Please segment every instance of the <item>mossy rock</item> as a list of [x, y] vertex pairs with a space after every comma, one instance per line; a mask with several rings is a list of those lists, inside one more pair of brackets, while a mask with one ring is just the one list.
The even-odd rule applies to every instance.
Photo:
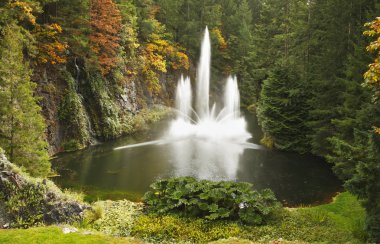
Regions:
[[3, 154], [0, 154], [0, 201], [4, 202], [5, 208], [11, 220], [11, 227], [27, 227], [44, 224], [71, 223], [81, 221], [83, 217], [83, 211], [89, 207], [81, 202], [73, 199], [68, 195], [61, 192], [50, 180], [31, 177], [16, 166], [9, 162]]

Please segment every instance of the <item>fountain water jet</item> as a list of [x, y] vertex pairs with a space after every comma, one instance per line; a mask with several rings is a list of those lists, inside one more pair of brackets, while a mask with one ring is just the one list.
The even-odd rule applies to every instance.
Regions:
[[238, 88], [238, 84], [236, 76], [228, 76], [224, 92], [223, 106], [217, 114], [215, 103], [210, 110], [209, 93], [210, 80], [211, 46], [209, 34], [207, 26], [202, 43], [200, 60], [197, 73], [195, 100], [195, 110], [192, 106], [193, 102], [193, 97], [190, 78], [181, 76], [178, 83], [176, 94], [176, 106], [177, 116], [170, 124], [169, 128], [163, 139], [115, 148], [115, 150], [142, 146], [170, 144], [170, 153], [173, 159], [173, 163], [176, 169], [175, 175], [180, 176], [191, 175], [199, 178], [210, 179], [235, 179], [237, 174], [240, 155], [247, 149], [261, 149], [261, 146], [248, 142], [252, 135], [246, 129], [247, 125], [245, 120], [240, 114], [240, 96]]
[[210, 111], [209, 102], [210, 68], [211, 52], [211, 46], [209, 34], [207, 26], [202, 43], [200, 61], [198, 66], [196, 90], [196, 108], [195, 112], [197, 116], [197, 122], [192, 124], [191, 114], [192, 92], [189, 78], [184, 79], [183, 77], [179, 80], [177, 88], [176, 105], [178, 111], [176, 120], [172, 121], [169, 133], [169, 137], [175, 137], [191, 136], [199, 139], [208, 140], [223, 140], [235, 143], [246, 143], [251, 136], [246, 129], [246, 123], [243, 117], [240, 117], [240, 98], [236, 76], [227, 78], [223, 104], [224, 106], [216, 116], [215, 113], [215, 104]]
[[204, 37], [202, 42], [200, 58], [200, 61], [198, 65], [197, 78], [197, 93], [196, 110], [199, 116], [202, 118], [208, 117], [209, 113], [209, 87], [210, 79], [211, 57], [211, 45], [208, 28], [206, 26]]

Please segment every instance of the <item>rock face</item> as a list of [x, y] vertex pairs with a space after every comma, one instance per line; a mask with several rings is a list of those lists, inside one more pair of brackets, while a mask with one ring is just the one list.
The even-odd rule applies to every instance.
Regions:
[[90, 208], [82, 203], [71, 199], [63, 194], [53, 183], [47, 180], [35, 179], [21, 172], [19, 168], [9, 162], [0, 150], [0, 224], [4, 225], [11, 220], [10, 227], [28, 227], [40, 223], [48, 224], [69, 223], [82, 220], [85, 209]]
[[125, 75], [116, 82], [114, 77], [103, 77], [86, 69], [86, 65], [83, 59], [78, 58], [74, 61], [70, 60], [67, 65], [57, 68], [38, 67], [34, 70], [32, 80], [38, 84], [36, 95], [41, 98], [40, 105], [47, 124], [46, 138], [49, 144], [48, 148], [50, 155], [60, 152], [74, 150], [86, 147], [96, 141], [103, 141], [116, 138], [127, 133], [124, 129], [133, 126], [132, 120], [142, 109], [148, 109], [157, 104], [167, 106], [171, 104], [178, 74], [168, 75], [160, 75], [159, 80], [161, 91], [157, 94], [153, 94], [148, 90], [145, 79], [139, 75], [129, 76]]
[[0, 201], [0, 230], [1, 228], [5, 228], [9, 225], [10, 221], [11, 221], [6, 209], [5, 203], [2, 201]]

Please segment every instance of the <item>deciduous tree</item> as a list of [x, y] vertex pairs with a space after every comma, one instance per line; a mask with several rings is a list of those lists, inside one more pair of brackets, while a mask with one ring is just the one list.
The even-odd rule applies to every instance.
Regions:
[[122, 21], [120, 12], [115, 3], [111, 0], [91, 0], [90, 15], [90, 22], [92, 30], [90, 38], [92, 49], [97, 56], [101, 71], [103, 75], [107, 75], [112, 69], [116, 67], [119, 61], [118, 55], [120, 47], [120, 34], [122, 27]]

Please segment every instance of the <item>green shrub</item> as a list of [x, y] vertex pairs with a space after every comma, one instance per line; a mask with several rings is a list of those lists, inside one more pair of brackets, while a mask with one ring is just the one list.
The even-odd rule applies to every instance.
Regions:
[[45, 179], [31, 177], [26, 173], [21, 171], [20, 168], [10, 163], [0, 155], [0, 202], [4, 203], [5, 209], [10, 219], [10, 226], [13, 228], [24, 228], [46, 224], [69, 223], [73, 223], [82, 219], [82, 211], [88, 207], [85, 204], [81, 203], [80, 194], [76, 194], [65, 192], [64, 194], [52, 181]]
[[264, 135], [264, 136], [260, 141], [261, 144], [270, 149], [273, 149], [274, 147], [274, 142], [273, 138], [270, 137], [266, 135]]
[[7, 182], [7, 190], [12, 192], [6, 195], [10, 196], [6, 199], [4, 199], [7, 209], [14, 220], [13, 227], [17, 227], [26, 228], [37, 224], [43, 222], [44, 210], [44, 195], [47, 190], [46, 186], [42, 184], [34, 184], [28, 183], [20, 188], [13, 184]]
[[69, 152], [78, 150], [83, 148], [82, 144], [77, 140], [76, 139], [72, 139], [68, 141], [67, 141], [62, 144], [64, 151], [65, 151]]
[[85, 228], [88, 227], [96, 221], [102, 218], [104, 218], [104, 211], [103, 207], [98, 204], [94, 204], [91, 209], [89, 209], [85, 210], [83, 220], [80, 226]]
[[103, 232], [103, 233], [121, 236], [129, 236], [131, 231], [132, 226], [136, 218], [141, 212], [141, 204], [128, 201], [129, 200], [121, 200], [119, 201], [101, 201], [94, 203], [93, 212], [87, 215], [87, 223], [91, 224], [90, 228], [91, 227], [96, 230]]
[[272, 212], [280, 206], [271, 190], [264, 190], [260, 193], [256, 191], [252, 190], [252, 185], [248, 183], [238, 183], [230, 181], [224, 181], [216, 182], [205, 180], [197, 180], [191, 177], [181, 177], [162, 180], [157, 181], [151, 185], [152, 191], [147, 192], [144, 196], [147, 212], [160, 214], [173, 213], [179, 214], [190, 217], [200, 217], [211, 220], [221, 219], [240, 220], [246, 224], [259, 225], [264, 223], [265, 217], [269, 216]]
[[252, 104], [247, 107], [247, 110], [252, 113], [256, 113], [257, 111], [257, 104], [255, 103]]

